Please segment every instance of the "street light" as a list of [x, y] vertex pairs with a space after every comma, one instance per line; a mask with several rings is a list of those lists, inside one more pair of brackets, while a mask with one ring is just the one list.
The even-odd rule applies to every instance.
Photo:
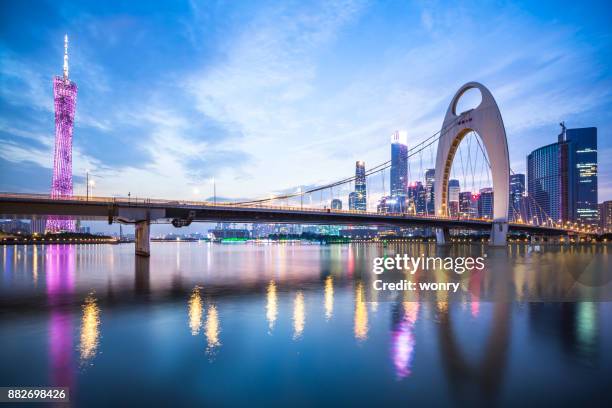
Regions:
[[[86, 200], [89, 201], [89, 193], [90, 187], [92, 190], [95, 185], [95, 182], [92, 178], [90, 181], [90, 171], [88, 170], [86, 170]], [[94, 176], [92, 173], [92, 177]]]

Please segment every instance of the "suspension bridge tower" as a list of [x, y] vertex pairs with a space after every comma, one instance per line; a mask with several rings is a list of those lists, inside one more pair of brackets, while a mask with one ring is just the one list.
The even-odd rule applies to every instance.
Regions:
[[[72, 197], [73, 191], [72, 154], [72, 142], [77, 90], [77, 85], [69, 79], [68, 56], [68, 35], [64, 39], [64, 53], [63, 76], [56, 76], [53, 83], [55, 115], [55, 139], [54, 162], [51, 192], [52, 198], [57, 199]], [[54, 216], [47, 219], [46, 230], [53, 232], [68, 231], [75, 231], [75, 220], [70, 218]]]
[[[477, 133], [483, 142], [489, 161], [492, 179], [494, 197], [493, 210], [493, 222], [490, 240], [490, 244], [496, 246], [505, 245], [508, 228], [509, 188], [510, 165], [506, 134], [501, 114], [496, 102], [491, 93], [486, 87], [477, 82], [469, 82], [462, 86], [453, 97], [449, 106], [443, 123], [437, 150], [435, 176], [435, 211], [437, 216], [448, 216], [448, 186], [453, 160], [462, 139], [472, 131]], [[477, 107], [460, 113], [456, 112], [457, 104], [462, 95], [470, 89], [477, 89], [481, 95], [481, 102]], [[443, 244], [449, 239], [448, 229], [437, 229], [437, 242]]]

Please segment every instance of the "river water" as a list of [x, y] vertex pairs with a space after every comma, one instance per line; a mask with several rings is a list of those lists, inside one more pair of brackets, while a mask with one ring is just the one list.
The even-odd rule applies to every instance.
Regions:
[[[512, 406], [520, 404], [609, 404], [612, 399], [612, 309], [607, 246], [597, 245], [571, 248], [519, 245], [493, 251], [477, 244], [441, 249], [432, 244], [357, 244], [335, 245], [283, 244], [152, 243], [150, 259], [135, 258], [133, 245], [86, 245], [0, 246], [0, 386], [69, 386], [72, 406], [144, 405], [189, 406], [377, 406], [394, 404]], [[372, 258], [386, 254], [438, 254], [487, 256], [486, 271], [443, 278], [462, 284], [454, 296], [442, 291], [410, 297], [403, 293], [378, 294], [373, 288]], [[587, 279], [575, 270], [588, 271]]]

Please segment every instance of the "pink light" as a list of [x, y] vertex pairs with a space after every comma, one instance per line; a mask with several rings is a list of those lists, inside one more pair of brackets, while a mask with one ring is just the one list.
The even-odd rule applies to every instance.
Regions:
[[[51, 191], [51, 197], [55, 199], [62, 199], [71, 198], [73, 193], [72, 166], [72, 143], [74, 119], [75, 114], [77, 90], [77, 85], [66, 77], [55, 76], [54, 81], [55, 127], [55, 146], [53, 175]], [[75, 231], [75, 220], [67, 217], [54, 216], [47, 219], [46, 229], [51, 232], [68, 231]]]

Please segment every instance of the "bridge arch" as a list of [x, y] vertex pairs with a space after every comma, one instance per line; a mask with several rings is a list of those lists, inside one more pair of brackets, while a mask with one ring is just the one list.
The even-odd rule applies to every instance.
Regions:
[[[474, 131], [480, 136], [490, 161], [494, 196], [493, 221], [494, 223], [490, 242], [495, 245], [505, 244], [509, 202], [509, 178], [510, 174], [509, 157], [506, 134], [502, 117], [496, 102], [491, 93], [485, 86], [477, 82], [470, 82], [465, 84], [456, 92], [449, 105], [442, 127], [438, 144], [436, 159], [434, 193], [435, 191], [435, 211], [438, 216], [448, 216], [448, 183], [454, 157], [461, 141], [469, 132]], [[481, 94], [481, 100], [478, 106], [467, 111], [457, 114], [456, 110], [457, 104], [462, 95], [470, 89], [477, 89]], [[439, 232], [438, 241], [444, 241], [443, 235]]]

